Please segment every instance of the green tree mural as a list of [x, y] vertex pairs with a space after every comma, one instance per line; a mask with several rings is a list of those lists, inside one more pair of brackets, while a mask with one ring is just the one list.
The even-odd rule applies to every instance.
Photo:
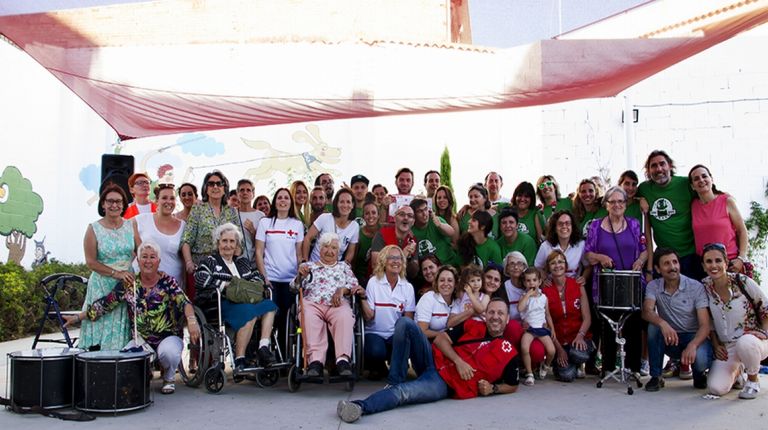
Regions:
[[33, 191], [31, 182], [22, 175], [18, 168], [14, 166], [7, 166], [0, 177], [0, 235], [6, 236], [6, 246], [9, 250], [8, 262], [13, 261], [20, 265], [25, 251], [27, 238], [31, 238], [37, 230], [36, 222], [43, 209], [43, 199]]

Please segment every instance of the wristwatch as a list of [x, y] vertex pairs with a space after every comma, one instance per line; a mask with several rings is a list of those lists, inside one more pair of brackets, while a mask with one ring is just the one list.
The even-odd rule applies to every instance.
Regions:
[[499, 389], [498, 385], [494, 383], [493, 385], [492, 383], [492, 394], [498, 394], [499, 390]]

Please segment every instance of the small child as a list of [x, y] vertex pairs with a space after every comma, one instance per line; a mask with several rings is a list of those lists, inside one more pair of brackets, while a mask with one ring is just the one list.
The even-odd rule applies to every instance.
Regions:
[[521, 339], [521, 351], [526, 373], [524, 385], [533, 387], [534, 383], [530, 353], [530, 346], [534, 338], [538, 338], [544, 345], [546, 352], [546, 361], [541, 366], [539, 371], [541, 380], [545, 378], [555, 356], [554, 336], [551, 330], [553, 323], [548, 308], [547, 297], [541, 292], [542, 278], [541, 272], [535, 267], [526, 269], [521, 276], [520, 282], [525, 287], [526, 291], [520, 299], [518, 306], [522, 320], [528, 327]]
[[453, 327], [470, 318], [480, 321], [484, 321], [483, 315], [490, 300], [490, 296], [483, 293], [483, 273], [481, 268], [477, 265], [473, 264], [469, 264], [462, 269], [459, 280], [459, 296], [456, 300], [456, 305], [452, 307], [452, 312], [448, 322], [448, 327]]

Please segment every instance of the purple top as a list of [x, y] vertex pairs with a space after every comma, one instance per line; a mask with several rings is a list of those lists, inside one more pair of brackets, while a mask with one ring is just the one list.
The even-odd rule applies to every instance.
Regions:
[[[613, 233], [604, 230], [600, 225], [604, 217], [593, 221], [589, 224], [584, 253], [591, 252], [607, 255], [613, 260], [615, 270], [632, 270], [632, 266], [642, 252], [646, 250], [645, 238], [640, 229], [639, 223], [636, 219], [624, 216], [628, 227], [616, 235], [616, 240], [612, 239]], [[595, 302], [599, 304], [599, 291], [598, 274], [602, 266], [596, 263], [593, 268], [592, 296]], [[644, 285], [644, 280], [642, 276], [641, 281]]]

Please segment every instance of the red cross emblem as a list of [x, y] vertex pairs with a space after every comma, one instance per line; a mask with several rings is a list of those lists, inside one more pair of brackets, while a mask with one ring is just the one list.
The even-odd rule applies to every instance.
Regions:
[[291, 237], [298, 234], [298, 233], [292, 230], [288, 230], [287, 233], [289, 236], [290, 237]]
[[398, 306], [399, 310], [401, 313], [404, 312], [404, 304], [402, 303], [401, 302]]

